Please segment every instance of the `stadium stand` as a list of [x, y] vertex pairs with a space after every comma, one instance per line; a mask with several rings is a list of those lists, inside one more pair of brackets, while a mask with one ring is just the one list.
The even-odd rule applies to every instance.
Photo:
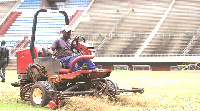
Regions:
[[[26, 0], [20, 4], [15, 11], [22, 11], [22, 13], [12, 25], [9, 30], [8, 30], [4, 36], [8, 37], [11, 36], [21, 36], [30, 37], [31, 35], [31, 31], [33, 20], [34, 15], [35, 13], [39, 8], [39, 7], [41, 0]], [[43, 13], [38, 15], [38, 23], [37, 28], [36, 35], [41, 36], [56, 36], [59, 34], [62, 27], [65, 24], [64, 17], [62, 14], [55, 14]], [[67, 8], [65, 9], [64, 9], [68, 14], [69, 19], [71, 19], [71, 18], [76, 11], [76, 10], [71, 8]], [[82, 4], [87, 3], [87, 4], [91, 1], [88, 0], [84, 2], [80, 0], [76, 2], [80, 2]], [[71, 4], [72, 7], [76, 6], [78, 4]], [[73, 0], [69, 0], [68, 2], [73, 2]], [[86, 6], [88, 6], [87, 5], [83, 5]]]
[[41, 1], [43, 0], [24, 0], [24, 2], [21, 2], [21, 3], [18, 7], [17, 9], [38, 9]]
[[145, 49], [142, 54], [143, 56], [149, 54], [166, 54], [164, 55], [171, 54], [180, 54], [180, 55], [184, 53], [182, 52], [184, 49], [188, 44], [193, 35], [193, 34], [188, 35], [184, 33], [176, 33], [178, 34], [174, 33], [175, 34], [171, 33], [160, 33], [159, 35], [159, 33], [155, 35], [154, 39], [152, 39], [152, 40]]
[[67, 5], [66, 3], [65, 8], [73, 8], [86, 7], [89, 5], [92, 0], [68, 0]]
[[[165, 1], [152, 1], [148, 2], [148, 1], [137, 2], [137, 0], [133, 0], [119, 1], [111, 0], [107, 2], [103, 2], [99, 0], [95, 0], [95, 1], [92, 6], [88, 11], [87, 14], [88, 12], [90, 18], [89, 22], [85, 21], [83, 21], [79, 24], [74, 33], [75, 34], [80, 34], [84, 35], [91, 34], [104, 34], [108, 37], [111, 33], [112, 39], [109, 38], [104, 44], [104, 48], [102, 47], [103, 50], [98, 52], [98, 54], [134, 54], [144, 41], [146, 39], [146, 35], [150, 34], [157, 23], [165, 12], [170, 3], [171, 2]], [[128, 41], [122, 45], [117, 45], [115, 44], [120, 44], [120, 41]], [[137, 41], [137, 44], [131, 44], [136, 41]], [[117, 37], [115, 36], [120, 36], [121, 34], [123, 37]], [[129, 51], [125, 51], [129, 47]], [[147, 4], [149, 5], [144, 7], [143, 6]], [[143, 33], [147, 33], [148, 34], [143, 34]], [[156, 13], [155, 11], [156, 8]], [[113, 29], [116, 28], [115, 30]]]
[[[193, 40], [194, 36], [197, 38], [199, 37], [195, 34], [200, 25], [198, 21], [199, 16], [198, 13], [199, 1], [195, 0], [188, 1], [186, 0], [176, 0], [176, 1], [167, 17], [160, 28], [157, 35], [154, 38], [149, 44], [143, 52], [142, 55], [149, 54], [183, 54], [184, 49], [187, 47], [191, 40]], [[192, 49], [190, 53], [189, 51], [186, 53], [193, 54], [197, 54], [196, 50], [195, 47], [192, 47], [190, 48]], [[193, 42], [191, 45], [194, 46], [197, 46], [192, 44], [194, 43], [197, 44], [199, 43], [197, 42]], [[195, 41], [197, 41], [197, 39], [195, 39]], [[192, 51], [192, 50], [194, 50], [196, 51]]]
[[[80, 34], [84, 35], [91, 34], [106, 34], [107, 38], [109, 35], [109, 31], [110, 31], [117, 26], [117, 27], [112, 33], [112, 38], [107, 40], [103, 45], [102, 49], [97, 53], [106, 55], [109, 54], [113, 55], [118, 54], [132, 54], [134, 55], [137, 50], [144, 42], [147, 37], [147, 35], [151, 33], [168, 8], [171, 2], [166, 0], [142, 1], [141, 2], [128, 0], [122, 2], [120, 1], [110, 1], [103, 4], [100, 0], [96, 0], [91, 7], [88, 12], [90, 18], [89, 22], [87, 21], [82, 21], [76, 29], [74, 34]], [[155, 35], [155, 36], [144, 50], [142, 53], [142, 56], [156, 54], [179, 54], [179, 55], [183, 54], [183, 50], [187, 47], [194, 35], [199, 25], [194, 23], [191, 25], [189, 20], [186, 24], [187, 17], [196, 20], [193, 16], [197, 17], [194, 12], [198, 6], [198, 1], [192, 1], [176, 0], [176, 1], [165, 20], [158, 31], [159, 33]], [[186, 8], [180, 9], [176, 12], [176, 7], [181, 7], [186, 4]], [[135, 38], [135, 34], [136, 36], [139, 32], [139, 42]], [[190, 29], [189, 30], [190, 25], [195, 27]], [[120, 43], [120, 41], [128, 41], [124, 43]], [[175, 17], [174, 15], [175, 11], [176, 13], [177, 13]], [[189, 26], [188, 29], [184, 26]], [[126, 5], [131, 3], [133, 5]], [[165, 24], [169, 25], [171, 26], [166, 26]], [[190, 15], [187, 10], [191, 13]], [[183, 14], [185, 10], [185, 15]]]
[[[54, 36], [60, 33], [60, 30], [65, 23], [64, 20], [64, 16], [61, 14], [52, 14], [42, 13], [38, 15], [38, 21], [36, 35], [41, 36], [49, 36], [54, 35]], [[33, 18], [33, 14], [34, 16], [35, 11], [32, 12], [32, 14], [27, 14], [31, 12], [24, 12], [26, 11], [22, 12], [21, 16], [19, 16], [15, 22], [16, 23], [13, 23], [9, 30], [8, 30], [4, 36], [21, 36], [30, 37], [32, 32]]]
[[[73, 33], [74, 35], [78, 35], [78, 34], [82, 35], [97, 34], [108, 35], [109, 32], [115, 24], [116, 22], [120, 17], [123, 12], [122, 10], [125, 9], [125, 6], [120, 6], [120, 5], [125, 4], [121, 2], [128, 2], [119, 0], [115, 1], [116, 0], [110, 0], [105, 2], [101, 0], [95, 0], [90, 8], [87, 12], [88, 18], [90, 18], [89, 22], [87, 21], [81, 21], [80, 23]], [[117, 10], [118, 8], [121, 9], [122, 12], [119, 12], [118, 14]]]
[[[143, 33], [151, 33], [153, 29], [154, 29], [156, 25], [164, 14], [169, 6], [171, 2], [172, 1], [162, 0], [153, 0], [155, 1], [150, 0], [150, 1], [145, 0], [143, 1], [137, 2], [137, 1], [133, 3], [132, 4], [126, 15], [126, 17], [124, 17], [121, 23], [119, 24], [121, 24], [115, 32], [115, 33], [122, 34], [128, 34]], [[131, 2], [131, 0], [128, 1]]]
[[[17, 1], [0, 1], [0, 23], [2, 21], [2, 20], [7, 14], [14, 5], [16, 2]], [[0, 24], [0, 25], [1, 25], [2, 24]]]

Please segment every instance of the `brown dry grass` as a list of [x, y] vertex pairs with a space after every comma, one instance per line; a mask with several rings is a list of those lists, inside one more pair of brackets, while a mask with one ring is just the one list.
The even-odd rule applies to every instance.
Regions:
[[[200, 72], [161, 72], [157, 71], [147, 72], [120, 71], [119, 71], [113, 71], [109, 78], [117, 83], [120, 88], [125, 88], [129, 89], [133, 86], [138, 87], [143, 87], [145, 90], [144, 94], [135, 94], [129, 93], [125, 94], [123, 93], [117, 96], [117, 102], [112, 102], [107, 99], [107, 97], [102, 98], [90, 97], [73, 97], [69, 99], [65, 99], [66, 105], [56, 111], [200, 111], [200, 75], [199, 77]], [[34, 110], [49, 110], [44, 108], [36, 108], [31, 106], [30, 102], [25, 102], [20, 100], [19, 93], [19, 88], [15, 88], [10, 85], [11, 82], [17, 81], [16, 71], [8, 71], [7, 75], [7, 79], [6, 83], [0, 83], [0, 106], [3, 106], [4, 110], [17, 110], [15, 111], [21, 110], [25, 111]]]

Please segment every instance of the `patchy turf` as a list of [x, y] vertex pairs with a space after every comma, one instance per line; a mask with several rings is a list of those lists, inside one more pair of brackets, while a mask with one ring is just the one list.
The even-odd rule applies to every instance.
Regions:
[[[133, 87], [143, 87], [145, 90], [144, 94], [123, 93], [117, 96], [117, 102], [113, 102], [109, 101], [106, 97], [104, 98], [88, 97], [73, 97], [69, 99], [65, 99], [66, 105], [57, 111], [64, 110], [72, 111], [76, 110], [85, 111], [85, 110], [90, 111], [110, 111], [108, 110], [117, 111], [122, 111], [127, 110], [125, 111], [140, 110], [170, 110], [181, 111], [179, 110], [186, 111], [191, 110], [196, 111], [200, 110], [200, 75], [199, 77], [200, 72], [194, 71], [175, 72], [171, 72], [167, 71], [168, 72], [152, 71], [148, 72], [126, 71], [113, 71], [109, 78], [117, 83], [120, 88], [125, 88], [130, 89]], [[32, 106], [30, 102], [22, 101], [19, 95], [19, 88], [15, 88], [10, 85], [11, 82], [17, 81], [17, 75], [15, 70], [10, 70], [12, 71], [7, 71], [6, 78], [6, 83], [0, 83], [0, 102], [1, 110], [14, 111], [21, 110], [25, 111], [34, 110], [50, 110], [46, 108], [37, 108]]]

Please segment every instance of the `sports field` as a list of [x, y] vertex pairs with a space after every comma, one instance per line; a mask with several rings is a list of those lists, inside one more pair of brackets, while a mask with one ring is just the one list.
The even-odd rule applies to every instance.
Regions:
[[[117, 83], [120, 88], [130, 89], [133, 87], [141, 87], [145, 89], [145, 92], [142, 94], [135, 94], [129, 93], [125, 94], [121, 94], [117, 97], [119, 101], [115, 102], [109, 102], [106, 98], [84, 97], [76, 97], [65, 100], [67, 104], [63, 108], [57, 110], [67, 110], [72, 111], [76, 110], [85, 111], [125, 111], [133, 111], [137, 110], [141, 111], [145, 110], [156, 111], [200, 111], [200, 71], [181, 71], [177, 72], [167, 71], [166, 72], [160, 71], [151, 71], [147, 72], [137, 71], [113, 71], [109, 78]], [[15, 88], [10, 85], [11, 82], [17, 81], [17, 70], [7, 70], [6, 79], [6, 83], [0, 83], [0, 110], [7, 111], [16, 111], [21, 110], [25, 111], [36, 110], [40, 111], [41, 110], [50, 110], [47, 108], [37, 108], [32, 106], [30, 102], [25, 102], [20, 99], [19, 92], [19, 88]]]

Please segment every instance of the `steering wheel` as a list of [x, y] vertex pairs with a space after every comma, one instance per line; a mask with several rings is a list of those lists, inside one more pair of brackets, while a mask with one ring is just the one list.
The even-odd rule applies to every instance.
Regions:
[[77, 53], [76, 54], [81, 52], [82, 51], [78, 50], [77, 46], [78, 48], [78, 43], [80, 36], [83, 40], [83, 42], [85, 42], [85, 38], [79, 35], [75, 37], [71, 43], [71, 50], [73, 53]]

